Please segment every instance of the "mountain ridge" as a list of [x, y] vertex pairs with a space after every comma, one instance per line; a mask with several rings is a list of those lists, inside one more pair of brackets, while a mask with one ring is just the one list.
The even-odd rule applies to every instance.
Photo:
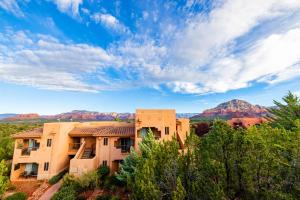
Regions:
[[192, 117], [192, 119], [201, 118], [219, 118], [217, 117], [228, 119], [236, 117], [263, 117], [268, 115], [268, 112], [267, 107], [262, 106], [258, 105], [253, 105], [248, 102], [244, 100], [236, 99], [234, 99], [220, 104], [213, 108], [207, 109], [205, 110], [201, 113]]

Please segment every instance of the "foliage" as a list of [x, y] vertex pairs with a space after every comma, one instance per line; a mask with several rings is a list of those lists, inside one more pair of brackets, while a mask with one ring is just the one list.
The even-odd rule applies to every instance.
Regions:
[[274, 103], [276, 107], [269, 109], [269, 111], [273, 116], [270, 117], [274, 124], [278, 127], [282, 127], [288, 130], [290, 130], [295, 127], [294, 122], [295, 120], [300, 119], [300, 98], [290, 92], [282, 99], [284, 103], [284, 104], [274, 100]]
[[9, 185], [9, 181], [7, 173], [8, 173], [8, 168], [4, 160], [3, 159], [0, 163], [0, 198], [2, 194], [7, 190]]
[[293, 130], [287, 130], [283, 128], [275, 128], [265, 124], [258, 127], [252, 127], [248, 129], [234, 129], [225, 122], [221, 120], [215, 120], [208, 134], [200, 138], [193, 134], [188, 137], [186, 141], [186, 149], [184, 154], [180, 153], [178, 144], [176, 140], [165, 142], [157, 142], [154, 138], [153, 134], [149, 133], [140, 144], [139, 153], [133, 151], [130, 156], [126, 158], [124, 162], [121, 166], [121, 171], [117, 175], [118, 179], [125, 181], [132, 194], [132, 199], [186, 199], [190, 200], [197, 199], [300, 199], [300, 120], [293, 121]]
[[96, 200], [119, 200], [120, 198], [115, 196], [109, 195], [100, 195], [102, 196], [98, 196], [97, 195]]
[[26, 200], [27, 198], [27, 194], [22, 192], [19, 192], [15, 193], [11, 195], [4, 199], [7, 200]]
[[97, 173], [100, 179], [100, 180], [104, 181], [107, 176], [109, 175], [110, 171], [109, 167], [104, 165], [102, 165], [97, 169]]
[[73, 185], [69, 185], [71, 186], [65, 186], [60, 189], [59, 192], [55, 193], [54, 196], [50, 199], [53, 200], [76, 200], [77, 194], [76, 190]]
[[52, 185], [58, 182], [68, 171], [69, 170], [63, 170], [63, 171], [54, 176], [50, 179], [49, 180], [48, 182], [50, 182], [48, 183]]
[[86, 189], [93, 189], [97, 186], [98, 180], [98, 176], [96, 171], [91, 171], [89, 172], [88, 172], [84, 174], [77, 179], [77, 181], [80, 187], [85, 190]]

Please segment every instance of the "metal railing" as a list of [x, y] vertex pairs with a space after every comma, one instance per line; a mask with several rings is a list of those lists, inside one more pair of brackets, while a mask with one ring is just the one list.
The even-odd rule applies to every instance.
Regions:
[[30, 155], [31, 151], [35, 151], [39, 148], [37, 147], [25, 147], [27, 148], [22, 148], [21, 154], [22, 156], [27, 155], [25, 156]]
[[36, 171], [31, 171], [29, 172], [25, 171], [21, 173], [20, 176], [21, 177], [27, 178], [32, 177], [37, 177], [38, 172]]
[[116, 147], [117, 149], [121, 149], [121, 152], [124, 153], [129, 153], [130, 151], [130, 147], [132, 146], [128, 145], [117, 145]]

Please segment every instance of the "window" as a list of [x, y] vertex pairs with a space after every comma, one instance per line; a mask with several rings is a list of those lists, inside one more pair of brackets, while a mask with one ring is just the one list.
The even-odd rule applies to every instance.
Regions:
[[121, 152], [124, 153], [130, 152], [130, 147], [132, 146], [132, 142], [130, 138], [121, 138], [119, 139], [118, 139], [116, 148], [121, 148]]
[[106, 145], [104, 146], [108, 145], [108, 138], [104, 138], [103, 145]]
[[45, 162], [44, 165], [44, 171], [48, 171], [49, 167], [49, 162]]
[[20, 169], [20, 164], [19, 163], [14, 165], [14, 170], [16, 170]]
[[103, 160], [102, 164], [103, 166], [107, 166], [107, 160]]
[[47, 139], [47, 147], [51, 147], [52, 141], [52, 139]]
[[169, 135], [169, 127], [165, 127], [165, 135]]

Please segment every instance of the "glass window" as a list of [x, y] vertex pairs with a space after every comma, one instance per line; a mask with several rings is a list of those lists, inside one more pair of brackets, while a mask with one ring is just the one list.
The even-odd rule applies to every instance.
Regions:
[[49, 162], [45, 162], [44, 165], [44, 171], [48, 171], [49, 167]]
[[52, 139], [47, 139], [47, 147], [51, 147], [52, 143]]
[[169, 127], [165, 127], [165, 135], [169, 135]]
[[103, 145], [106, 145], [104, 146], [108, 145], [108, 138], [104, 138]]
[[107, 160], [103, 160], [102, 166], [103, 164], [103, 166], [107, 166]]

